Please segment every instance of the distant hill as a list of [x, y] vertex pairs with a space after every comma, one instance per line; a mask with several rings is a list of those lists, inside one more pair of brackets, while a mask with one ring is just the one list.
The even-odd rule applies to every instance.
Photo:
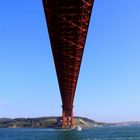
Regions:
[[[14, 119], [6, 118], [1, 118], [0, 121], [0, 128], [57, 128], [61, 127], [61, 117], [40, 117], [36, 118], [18, 118]], [[79, 125], [80, 126], [84, 128], [97, 127], [106, 126], [107, 124], [108, 123], [101, 122], [97, 122], [93, 120], [87, 119], [89, 118], [79, 117], [75, 117], [74, 119], [75, 127]]]
[[108, 124], [108, 126], [136, 126], [136, 125], [140, 126], [140, 121], [131, 121], [127, 122], [121, 122]]

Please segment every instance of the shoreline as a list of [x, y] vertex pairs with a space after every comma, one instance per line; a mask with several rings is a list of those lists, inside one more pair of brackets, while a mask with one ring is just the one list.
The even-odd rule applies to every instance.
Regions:
[[[37, 118], [17, 118], [13, 119], [7, 118], [1, 118], [0, 121], [0, 128], [51, 128], [62, 129], [61, 126], [61, 117], [39, 117]], [[79, 127], [86, 128], [99, 127], [107, 125], [107, 123], [101, 122], [97, 122], [93, 120], [83, 117], [82, 117], [76, 116], [78, 117], [74, 117], [74, 127], [81, 126]]]

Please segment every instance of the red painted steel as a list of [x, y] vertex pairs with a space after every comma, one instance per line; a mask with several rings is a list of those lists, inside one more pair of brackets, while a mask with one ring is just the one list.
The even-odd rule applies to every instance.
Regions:
[[43, 4], [46, 17], [47, 24], [50, 38], [53, 55], [57, 74], [60, 89], [62, 101], [62, 106], [63, 110], [62, 114], [62, 127], [66, 128], [67, 127], [71, 127], [74, 125], [73, 114], [73, 104], [74, 98], [80, 67], [84, 49], [87, 34], [91, 13], [94, 0], [43, 0]]

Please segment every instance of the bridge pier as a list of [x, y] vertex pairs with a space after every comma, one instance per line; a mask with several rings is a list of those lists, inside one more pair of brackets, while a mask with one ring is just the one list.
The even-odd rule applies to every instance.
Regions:
[[74, 122], [73, 111], [73, 107], [71, 108], [64, 108], [62, 105], [63, 110], [62, 108], [62, 128], [70, 128], [74, 127]]

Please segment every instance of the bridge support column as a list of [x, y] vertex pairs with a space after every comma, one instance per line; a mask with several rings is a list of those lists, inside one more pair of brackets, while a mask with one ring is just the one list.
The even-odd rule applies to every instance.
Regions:
[[72, 128], [74, 126], [74, 122], [73, 111], [73, 107], [71, 108], [65, 108], [62, 106], [63, 109], [62, 114], [62, 128]]

